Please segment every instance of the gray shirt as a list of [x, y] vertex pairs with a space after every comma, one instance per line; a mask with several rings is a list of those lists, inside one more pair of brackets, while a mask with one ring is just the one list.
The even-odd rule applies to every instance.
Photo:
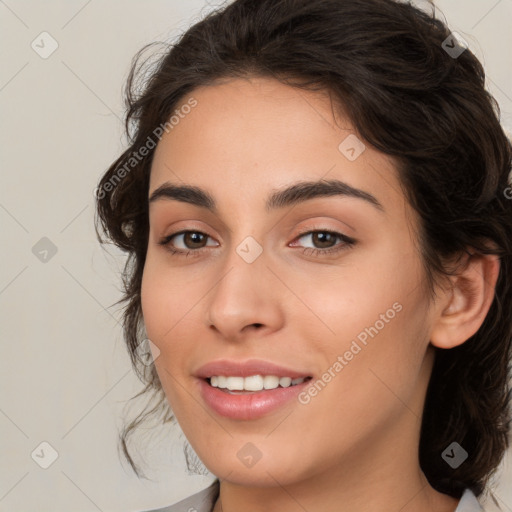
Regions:
[[[212, 512], [215, 503], [219, 494], [219, 481], [217, 478], [210, 486], [197, 493], [192, 495], [187, 498], [167, 507], [149, 510], [140, 512]], [[472, 491], [466, 488], [455, 511], [453, 512], [485, 512]]]

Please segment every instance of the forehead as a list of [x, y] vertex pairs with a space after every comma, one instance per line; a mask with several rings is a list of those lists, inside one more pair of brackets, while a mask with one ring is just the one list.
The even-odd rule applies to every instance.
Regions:
[[178, 121], [164, 134], [155, 151], [150, 180], [150, 193], [167, 181], [177, 184], [184, 182], [207, 188], [221, 197], [223, 191], [231, 195], [236, 186], [238, 197], [250, 201], [253, 196], [267, 195], [270, 190], [300, 180], [338, 179], [378, 196], [382, 203], [403, 200], [393, 161], [387, 156], [377, 151], [356, 136], [352, 123], [347, 119], [334, 114], [331, 101], [327, 92], [312, 92], [291, 87], [269, 78], [232, 79], [195, 89], [176, 106], [175, 112], [179, 113], [181, 107], [194, 100], [195, 107], [185, 109], [173, 119]]

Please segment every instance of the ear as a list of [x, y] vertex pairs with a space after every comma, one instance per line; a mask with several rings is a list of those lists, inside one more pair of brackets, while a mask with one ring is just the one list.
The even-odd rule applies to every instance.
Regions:
[[448, 349], [460, 345], [476, 333], [483, 323], [493, 301], [500, 268], [500, 261], [498, 256], [492, 255], [472, 254], [467, 257], [462, 269], [458, 271], [456, 275], [450, 277], [451, 287], [441, 292], [435, 307], [436, 314], [430, 339], [431, 344], [439, 348]]

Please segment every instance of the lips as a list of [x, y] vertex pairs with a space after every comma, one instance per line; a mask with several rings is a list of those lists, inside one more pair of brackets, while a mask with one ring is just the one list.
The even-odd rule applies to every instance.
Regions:
[[[278, 365], [267, 361], [254, 359], [242, 362], [223, 360], [212, 361], [198, 369], [195, 375], [198, 380], [201, 398], [210, 409], [219, 415], [236, 420], [255, 420], [270, 414], [280, 408], [291, 403], [308, 384], [313, 377], [307, 372]], [[279, 387], [257, 391], [229, 392], [225, 389], [220, 389], [211, 385], [211, 377], [217, 376], [236, 377], [250, 377], [255, 375], [280, 377], [278, 378], [305, 379], [305, 381], [289, 387]], [[299, 406], [298, 400], [295, 400], [295, 406]]]

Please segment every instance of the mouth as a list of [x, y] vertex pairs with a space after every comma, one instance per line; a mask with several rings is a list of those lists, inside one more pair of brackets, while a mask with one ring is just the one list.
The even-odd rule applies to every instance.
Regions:
[[309, 385], [313, 377], [309, 376], [292, 379], [288, 377], [281, 377], [257, 374], [245, 377], [215, 376], [198, 379], [200, 395], [205, 405], [213, 412], [225, 418], [232, 420], [239, 420], [248, 421], [263, 418], [286, 407], [300, 407], [299, 396]]
[[294, 400], [297, 407], [300, 403], [297, 397], [310, 383], [314, 376], [308, 372], [290, 367], [285, 367], [270, 361], [261, 359], [239, 360], [219, 359], [208, 363], [196, 370], [194, 374], [199, 386], [199, 392], [204, 404], [213, 412], [219, 415], [232, 420], [255, 420], [268, 415], [285, 407], [293, 407]]

